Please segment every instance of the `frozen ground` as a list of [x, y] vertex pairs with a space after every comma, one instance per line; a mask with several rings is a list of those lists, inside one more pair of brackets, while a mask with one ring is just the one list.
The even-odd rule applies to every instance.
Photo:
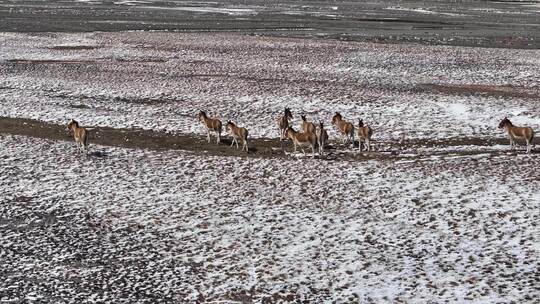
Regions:
[[540, 49], [540, 10], [538, 0], [517, 1], [513, 0], [488, 1], [482, 0], [446, 1], [434, 0], [388, 0], [354, 1], [334, 0], [330, 1], [298, 0], [222, 0], [218, 1], [150, 0], [80, 0], [76, 1], [54, 0], [41, 1], [31, 0], [0, 0], [0, 31], [19, 32], [77, 32], [137, 30], [237, 32], [284, 36], [323, 37], [343, 40], [401, 42], [414, 42], [430, 44]]
[[283, 159], [253, 159], [196, 155], [180, 151], [159, 152], [95, 146], [90, 157], [75, 156], [73, 143], [0, 134], [0, 277], [0, 301], [7, 303], [231, 303], [238, 301], [262, 303], [289, 302], [358, 302], [362, 303], [413, 302], [533, 303], [538, 298], [539, 188], [539, 155], [483, 155], [428, 158], [414, 161], [374, 161], [362, 162]]
[[[233, 34], [141, 32], [95, 33], [1, 33], [0, 45], [0, 302], [14, 303], [300, 303], [403, 302], [414, 303], [469, 302], [533, 303], [540, 295], [538, 290], [540, 153], [509, 152], [497, 123], [506, 115], [517, 124], [528, 124], [540, 133], [540, 51], [374, 43], [311, 39], [278, 38]], [[304, 113], [311, 120], [324, 120], [330, 131], [332, 147], [329, 158], [313, 159], [281, 154], [274, 120], [285, 105], [293, 109], [295, 127]], [[223, 145], [206, 145], [201, 139], [203, 130], [194, 117], [201, 108], [223, 120], [233, 119], [250, 130], [254, 150], [246, 157]], [[377, 152], [358, 155], [336, 143], [336, 132], [328, 123], [335, 110], [354, 121], [361, 117], [374, 128]], [[63, 127], [71, 117], [93, 128], [90, 156], [78, 156]], [[227, 16], [244, 11], [222, 11], [213, 13]], [[36, 139], [7, 133], [35, 135], [46, 139]], [[389, 11], [401, 11], [404, 7], [389, 6]], [[120, 7], [137, 1], [120, 1]], [[405, 135], [405, 145], [396, 144]]]
[[195, 115], [201, 108], [223, 120], [232, 119], [247, 127], [253, 137], [277, 137], [275, 119], [286, 105], [295, 113], [294, 125], [299, 125], [299, 114], [307, 114], [309, 120], [324, 120], [328, 126], [333, 112], [340, 111], [346, 119], [356, 121], [361, 117], [375, 129], [375, 137], [380, 140], [397, 139], [404, 135], [408, 138], [432, 138], [465, 137], [488, 138], [503, 135], [496, 127], [501, 118], [507, 115], [516, 125], [525, 124], [540, 130], [540, 50], [496, 49], [413, 45], [407, 44], [389, 45], [328, 40], [259, 37], [231, 34], [196, 34], [125, 32], [76, 34], [52, 33], [40, 34], [0, 33], [0, 116], [28, 118], [63, 124], [70, 118], [79, 119], [83, 125], [152, 129], [187, 134], [202, 134], [204, 129], [196, 122]]

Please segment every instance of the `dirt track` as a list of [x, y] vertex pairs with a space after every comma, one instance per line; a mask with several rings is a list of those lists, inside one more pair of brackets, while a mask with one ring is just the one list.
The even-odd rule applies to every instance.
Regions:
[[[213, 140], [209, 145], [204, 136], [177, 134], [138, 129], [120, 129], [101, 127], [90, 127], [90, 144], [96, 144], [108, 146], [157, 150], [184, 150], [206, 155], [220, 155], [265, 158], [274, 158], [287, 157], [281, 147], [290, 152], [292, 148], [290, 141], [280, 143], [279, 139], [262, 138], [258, 139], [251, 139], [249, 153], [245, 153], [230, 147], [230, 141], [227, 136], [223, 136], [221, 145], [216, 145]], [[444, 140], [423, 140], [415, 139], [401, 144], [389, 142], [378, 142], [378, 152], [368, 153], [362, 153], [361, 156], [344, 153], [337, 153], [339, 147], [329, 145], [326, 149], [330, 152], [325, 159], [339, 159], [358, 160], [375, 159], [386, 160], [402, 158], [399, 151], [421, 148], [446, 148], [456, 146], [472, 145], [485, 146], [501, 144], [507, 144], [508, 140], [504, 138], [483, 139], [479, 138], [451, 138]], [[65, 126], [47, 123], [38, 120], [4, 117], [0, 117], [0, 132], [15, 135], [21, 135], [55, 140], [72, 141], [71, 137]], [[508, 153], [508, 151], [487, 151], [480, 149], [473, 151], [454, 151], [450, 148], [429, 155], [469, 155], [480, 154], [488, 152], [494, 154]], [[540, 143], [539, 139], [535, 139], [536, 144]], [[422, 153], [417, 155], [422, 158]], [[406, 158], [411, 159], [410, 154]], [[535, 149], [534, 153], [539, 153]]]

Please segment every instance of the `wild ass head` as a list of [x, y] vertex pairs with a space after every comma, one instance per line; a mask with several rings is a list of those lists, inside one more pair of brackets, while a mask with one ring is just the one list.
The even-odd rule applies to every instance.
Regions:
[[336, 124], [337, 122], [342, 120], [342, 117], [340, 113], [339, 112], [335, 112], [334, 116], [332, 118], [332, 124]]
[[512, 124], [508, 118], [506, 116], [499, 124], [498, 128], [502, 129], [503, 128], [507, 126], [512, 126]]
[[292, 113], [290, 109], [291, 108], [286, 107], [284, 110], [284, 117], [288, 119], [290, 118], [291, 120], [293, 117]]

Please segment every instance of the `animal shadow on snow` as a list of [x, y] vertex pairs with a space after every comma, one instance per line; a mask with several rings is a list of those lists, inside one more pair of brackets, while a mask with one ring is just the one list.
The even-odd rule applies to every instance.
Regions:
[[90, 157], [100, 159], [108, 157], [109, 155], [110, 154], [105, 151], [101, 150], [94, 150], [86, 154], [88, 155], [86, 156]]
[[[222, 146], [226, 146], [224, 147], [232, 149], [235, 151], [237, 150], [239, 152], [246, 153], [243, 151], [241, 151], [241, 142], [239, 139], [239, 144], [240, 148], [237, 149], [235, 143], [232, 147], [231, 145], [232, 143], [232, 139], [228, 138], [221, 138], [219, 146], [216, 147]], [[258, 149], [255, 147], [251, 146], [249, 140], [248, 141], [248, 153], [257, 153]], [[212, 138], [211, 144], [210, 142], [209, 145], [215, 145], [215, 138]]]

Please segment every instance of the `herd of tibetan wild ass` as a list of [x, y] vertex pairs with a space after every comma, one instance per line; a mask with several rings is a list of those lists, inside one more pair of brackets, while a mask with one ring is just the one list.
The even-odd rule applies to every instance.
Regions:
[[[322, 121], [316, 126], [313, 122], [309, 122], [304, 115], [302, 117], [301, 132], [295, 130], [290, 124], [289, 120], [293, 118], [292, 113], [289, 108], [285, 108], [283, 114], [281, 114], [277, 120], [277, 124], [280, 132], [280, 140], [287, 139], [293, 140], [295, 154], [299, 146], [306, 156], [305, 147], [311, 147], [313, 157], [315, 157], [315, 148], [318, 147], [319, 155], [323, 155], [325, 146], [328, 142], [329, 136], [325, 129]], [[336, 112], [332, 118], [332, 123], [338, 130], [342, 138], [343, 142], [354, 143], [354, 138], [355, 130], [358, 137], [358, 151], [362, 151], [363, 145], [369, 152], [371, 138], [373, 134], [372, 128], [364, 124], [360, 118], [357, 126], [350, 122], [345, 120], [339, 112]], [[505, 117], [497, 126], [501, 129], [506, 129], [510, 142], [511, 150], [516, 146], [515, 138], [524, 138], [527, 146], [527, 153], [529, 153], [533, 144], [534, 130], [530, 127], [522, 127], [514, 126], [509, 119]], [[244, 127], [240, 127], [231, 121], [227, 121], [226, 128], [232, 138], [231, 147], [235, 144], [237, 149], [239, 148], [238, 140], [242, 141], [242, 151], [248, 152], [248, 130]], [[197, 116], [198, 120], [206, 127], [207, 133], [207, 142], [211, 141], [210, 134], [213, 130], [216, 134], [216, 143], [219, 144], [221, 140], [222, 127], [222, 123], [219, 119], [208, 117], [204, 111], [200, 111]], [[79, 152], [87, 152], [88, 130], [79, 126], [78, 122], [72, 119], [68, 125], [68, 129], [73, 135], [78, 148]]]

